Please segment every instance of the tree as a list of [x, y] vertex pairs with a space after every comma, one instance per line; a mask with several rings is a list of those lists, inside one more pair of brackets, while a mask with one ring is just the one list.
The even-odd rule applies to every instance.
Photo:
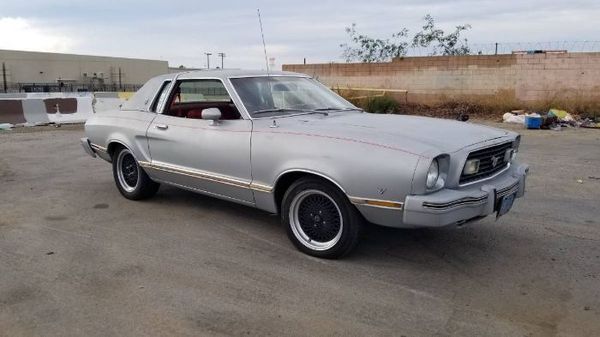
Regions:
[[342, 55], [347, 62], [356, 61], [364, 62], [368, 63], [373, 62], [382, 62], [390, 60], [391, 58], [405, 56], [410, 47], [421, 47], [428, 48], [433, 44], [433, 49], [429, 55], [465, 55], [471, 53], [466, 39], [461, 39], [461, 33], [471, 28], [469, 24], [461, 25], [457, 26], [455, 31], [447, 35], [443, 30], [435, 27], [434, 19], [429, 13], [424, 17], [425, 23], [422, 31], [417, 33], [412, 39], [412, 44], [407, 41], [409, 29], [403, 28], [396, 33], [392, 34], [391, 39], [379, 39], [370, 37], [357, 32], [355, 23], [345, 29], [350, 39], [350, 43], [339, 44], [344, 49]]
[[460, 38], [461, 33], [471, 28], [472, 27], [468, 24], [456, 26], [456, 30], [446, 36], [444, 31], [435, 27], [434, 19], [429, 13], [424, 17], [425, 23], [422, 31], [416, 34], [413, 38], [412, 47], [423, 47], [428, 48], [433, 43], [435, 43], [434, 47], [430, 55], [466, 55], [470, 53], [468, 42], [466, 38], [462, 40]]
[[368, 63], [373, 62], [380, 62], [388, 60], [393, 57], [398, 57], [406, 55], [409, 44], [407, 41], [402, 41], [408, 36], [408, 29], [402, 28], [399, 32], [392, 34], [392, 39], [384, 39], [386, 40], [372, 38], [368, 36], [357, 33], [355, 22], [350, 27], [346, 27], [346, 32], [350, 37], [352, 44], [344, 43], [339, 46], [344, 49], [343, 56], [348, 63], [354, 60]]

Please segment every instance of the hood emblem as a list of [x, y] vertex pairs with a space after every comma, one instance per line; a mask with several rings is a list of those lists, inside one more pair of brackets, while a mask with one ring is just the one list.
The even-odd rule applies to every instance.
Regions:
[[498, 162], [500, 158], [496, 156], [492, 156], [491, 159], [492, 163], [492, 167], [495, 168], [498, 164]]

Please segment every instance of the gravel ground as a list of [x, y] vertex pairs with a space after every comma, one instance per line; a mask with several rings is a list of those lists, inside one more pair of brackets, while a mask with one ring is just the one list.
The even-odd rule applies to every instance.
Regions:
[[498, 221], [491, 217], [463, 228], [400, 230], [372, 227], [355, 253], [342, 261], [318, 260], [295, 251], [277, 217], [253, 209], [163, 186], [155, 198], [142, 202], [129, 201], [118, 195], [108, 163], [86, 156], [77, 140], [84, 135], [80, 125], [60, 128], [46, 127], [0, 133], [0, 336], [94, 336], [229, 335], [276, 336], [289, 335], [480, 336], [600, 336], [600, 180], [592, 178], [600, 176], [600, 131], [571, 129], [561, 132], [524, 130], [520, 158], [532, 166], [525, 198], [518, 200], [511, 212]]

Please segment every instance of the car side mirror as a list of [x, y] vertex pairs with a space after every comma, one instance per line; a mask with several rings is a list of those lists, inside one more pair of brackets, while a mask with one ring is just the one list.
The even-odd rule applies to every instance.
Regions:
[[211, 125], [215, 125], [219, 123], [217, 122], [222, 116], [220, 109], [216, 108], [208, 108], [202, 110], [202, 119], [207, 120], [212, 120]]

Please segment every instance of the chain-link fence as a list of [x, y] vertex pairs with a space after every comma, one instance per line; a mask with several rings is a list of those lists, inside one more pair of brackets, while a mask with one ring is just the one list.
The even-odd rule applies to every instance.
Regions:
[[[484, 55], [511, 54], [516, 52], [523, 53], [532, 53], [544, 51], [586, 52], [600, 52], [600, 41], [550, 41], [546, 42], [507, 42], [475, 43], [468, 43], [469, 55]], [[409, 49], [407, 56], [422, 56], [439, 55], [442, 53], [436, 51], [435, 47], [422, 48], [420, 47], [414, 47]]]
[[120, 92], [136, 92], [143, 84], [124, 84], [120, 85], [116, 84], [82, 83], [55, 83], [7, 83], [5, 88], [1, 82], [0, 85], [0, 92], [95, 92], [99, 91]]

